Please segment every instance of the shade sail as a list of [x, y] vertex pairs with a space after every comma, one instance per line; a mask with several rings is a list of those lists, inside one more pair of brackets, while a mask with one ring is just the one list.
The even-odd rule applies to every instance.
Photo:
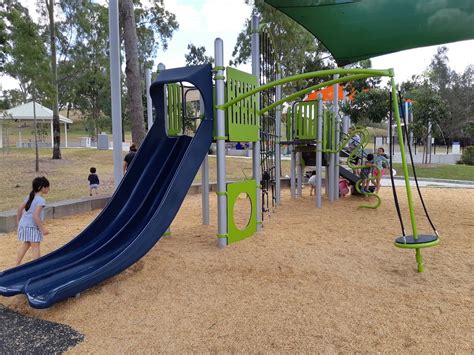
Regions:
[[381, 55], [418, 47], [441, 44], [470, 39], [474, 39], [474, 0], [264, 0], [269, 4], [281, 11], [304, 27], [323, 43], [333, 56], [339, 66]]

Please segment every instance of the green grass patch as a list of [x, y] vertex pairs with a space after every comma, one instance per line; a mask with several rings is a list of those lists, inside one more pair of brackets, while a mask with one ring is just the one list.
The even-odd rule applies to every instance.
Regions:
[[[474, 166], [462, 165], [425, 165], [419, 164], [415, 165], [417, 177], [422, 178], [431, 178], [440, 179], [457, 180], [474, 181]], [[402, 164], [394, 164], [394, 167], [397, 171], [398, 176], [404, 175], [403, 174]], [[409, 176], [413, 176], [413, 171], [411, 166], [409, 166]]]

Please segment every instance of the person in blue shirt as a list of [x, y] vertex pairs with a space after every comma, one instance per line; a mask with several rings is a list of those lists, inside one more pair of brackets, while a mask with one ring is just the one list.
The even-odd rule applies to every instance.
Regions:
[[91, 196], [93, 191], [94, 189], [97, 196], [98, 192], [98, 188], [100, 183], [98, 175], [96, 173], [96, 169], [95, 167], [91, 167], [90, 169], [90, 173], [88, 177], [90, 193], [90, 197]]
[[380, 146], [377, 150], [377, 154], [374, 158], [374, 163], [376, 167], [373, 171], [373, 176], [376, 178], [375, 183], [376, 188], [375, 192], [378, 193], [380, 189], [381, 183], [381, 179], [383, 176], [385, 172], [385, 168], [388, 168], [390, 163], [386, 156], [384, 152], [384, 148]]
[[49, 234], [49, 232], [44, 226], [45, 215], [44, 210], [46, 203], [44, 196], [49, 193], [50, 183], [45, 177], [36, 177], [32, 183], [32, 190], [29, 195], [19, 207], [17, 210], [18, 240], [22, 243], [17, 252], [16, 265], [20, 265], [23, 258], [30, 247], [31, 247], [34, 260], [40, 257], [40, 243], [43, 239], [43, 236]]

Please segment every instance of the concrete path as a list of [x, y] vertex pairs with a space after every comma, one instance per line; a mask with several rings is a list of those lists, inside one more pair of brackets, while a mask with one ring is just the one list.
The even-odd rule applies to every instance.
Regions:
[[[467, 189], [465, 188], [474, 189], [474, 182], [467, 181], [449, 180], [437, 179], [419, 178], [418, 183], [420, 187], [456, 188], [460, 188]], [[405, 182], [403, 177], [398, 177], [398, 175], [395, 179], [395, 186], [405, 186]], [[391, 186], [391, 182], [390, 177], [384, 177], [381, 182], [382, 186]], [[410, 178], [410, 186], [416, 187], [414, 178]]]

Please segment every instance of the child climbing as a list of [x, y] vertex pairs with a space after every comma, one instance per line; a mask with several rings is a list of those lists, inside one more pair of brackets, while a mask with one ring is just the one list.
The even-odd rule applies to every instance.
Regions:
[[375, 167], [374, 160], [374, 155], [371, 153], [367, 155], [367, 159], [362, 169], [361, 168], [361, 173], [360, 177], [362, 180], [360, 191], [363, 193], [370, 193], [369, 186], [369, 178], [374, 167]]

